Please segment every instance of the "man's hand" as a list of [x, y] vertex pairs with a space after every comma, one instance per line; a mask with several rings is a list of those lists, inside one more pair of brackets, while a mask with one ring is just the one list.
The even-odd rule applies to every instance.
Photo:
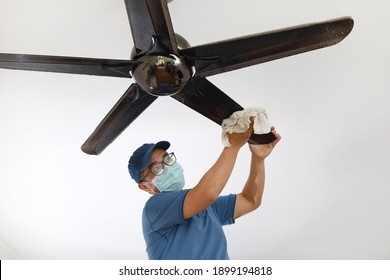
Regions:
[[230, 143], [232, 147], [234, 147], [241, 148], [249, 139], [253, 132], [253, 121], [251, 118], [251, 122], [250, 126], [247, 131], [246, 131], [242, 133], [236, 133], [228, 134], [229, 143]]
[[274, 135], [276, 139], [272, 142], [267, 144], [259, 145], [253, 144], [249, 144], [250, 149], [252, 153], [255, 157], [260, 159], [264, 159], [271, 153], [273, 149], [276, 145], [281, 139], [281, 137], [276, 131], [274, 127], [273, 128], [272, 126], [271, 131]]

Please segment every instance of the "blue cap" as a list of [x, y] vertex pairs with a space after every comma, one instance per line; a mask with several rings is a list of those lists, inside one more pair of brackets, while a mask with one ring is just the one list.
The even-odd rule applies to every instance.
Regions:
[[139, 176], [141, 172], [145, 169], [146, 169], [150, 162], [152, 153], [156, 148], [160, 148], [161, 149], [166, 150], [170, 147], [170, 143], [166, 141], [161, 141], [154, 144], [155, 143], [150, 143], [144, 144], [134, 151], [133, 155], [130, 157], [128, 165], [128, 169], [131, 177], [133, 179], [138, 183], [140, 183], [140, 178]]

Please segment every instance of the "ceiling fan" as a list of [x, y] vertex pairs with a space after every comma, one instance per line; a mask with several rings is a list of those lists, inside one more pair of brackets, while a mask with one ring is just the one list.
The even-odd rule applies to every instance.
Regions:
[[[130, 60], [105, 59], [21, 54], [8, 54], [0, 53], [0, 68], [39, 71], [107, 76], [127, 78], [134, 78], [135, 82], [128, 89], [81, 147], [82, 151], [89, 154], [99, 154], [150, 105], [160, 96], [169, 96], [219, 124], [234, 112], [243, 109], [240, 105], [206, 79], [206, 77], [325, 47], [339, 43], [351, 32], [354, 22], [349, 16], [318, 23], [309, 24], [191, 47], [183, 37], [174, 33], [169, 13], [167, 0], [125, 0], [126, 7], [134, 43]], [[270, 133], [261, 135], [253, 134], [248, 142], [260, 144], [272, 142], [274, 136]]]

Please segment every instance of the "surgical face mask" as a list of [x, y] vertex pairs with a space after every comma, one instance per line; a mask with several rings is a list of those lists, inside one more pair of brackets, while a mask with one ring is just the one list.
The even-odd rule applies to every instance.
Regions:
[[165, 166], [164, 168], [164, 172], [160, 175], [155, 177], [152, 181], [152, 182], [157, 188], [160, 192], [172, 192], [181, 190], [184, 187], [185, 181], [182, 167], [177, 162], [171, 166]]

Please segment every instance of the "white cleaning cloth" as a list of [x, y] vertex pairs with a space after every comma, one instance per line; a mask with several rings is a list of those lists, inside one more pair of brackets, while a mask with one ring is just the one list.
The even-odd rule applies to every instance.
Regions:
[[265, 109], [258, 107], [253, 107], [242, 110], [234, 112], [229, 118], [223, 120], [222, 125], [222, 142], [225, 147], [231, 147], [228, 138], [228, 134], [235, 133], [241, 133], [246, 132], [250, 125], [250, 118], [253, 118], [254, 126], [253, 126], [255, 134], [265, 134], [271, 132], [271, 127], [268, 121], [268, 117]]

